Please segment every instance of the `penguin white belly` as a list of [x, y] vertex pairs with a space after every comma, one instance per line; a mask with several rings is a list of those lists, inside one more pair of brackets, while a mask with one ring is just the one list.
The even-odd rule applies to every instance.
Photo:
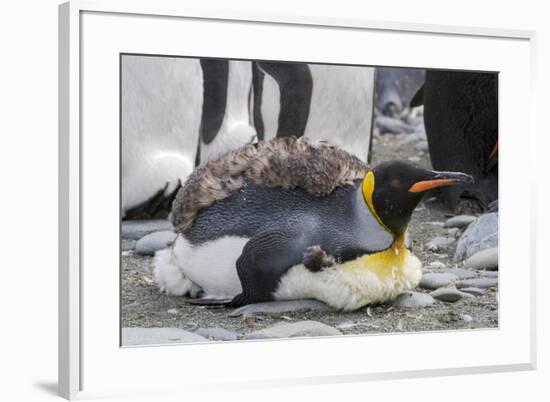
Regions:
[[193, 287], [200, 287], [204, 293], [204, 297], [211, 298], [231, 298], [241, 293], [242, 289], [236, 270], [236, 262], [241, 253], [244, 246], [249, 239], [240, 237], [228, 236], [201, 244], [202, 245], [194, 246], [180, 234], [176, 240], [172, 249], [167, 249], [157, 253], [155, 259], [155, 278], [160, 288], [169, 294], [178, 295], [183, 295], [187, 293], [194, 297]]
[[274, 295], [276, 299], [281, 300], [311, 298], [318, 299], [335, 308], [347, 311], [355, 310], [369, 304], [393, 299], [404, 290], [416, 287], [421, 279], [421, 261], [407, 249], [400, 250], [399, 254], [395, 254], [395, 248], [382, 252], [363, 256], [351, 261], [326, 268], [319, 272], [311, 272], [302, 264], [292, 267], [282, 279]]

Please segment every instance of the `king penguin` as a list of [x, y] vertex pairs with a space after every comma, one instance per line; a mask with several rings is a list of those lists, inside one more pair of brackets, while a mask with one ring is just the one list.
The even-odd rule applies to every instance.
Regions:
[[498, 197], [498, 74], [494, 73], [436, 70], [427, 70], [425, 82], [411, 102], [412, 106], [424, 105], [424, 120], [431, 162], [435, 169], [448, 170], [458, 170], [472, 175], [476, 182], [470, 185], [449, 187], [441, 190], [442, 200], [452, 210], [457, 211], [461, 198], [470, 198], [477, 201], [482, 210], [487, 209]]
[[421, 263], [411, 252], [407, 237], [407, 229], [411, 214], [425, 192], [436, 187], [471, 182], [472, 178], [466, 174], [426, 170], [401, 161], [384, 162], [371, 169], [356, 157], [334, 146], [323, 143], [313, 143], [304, 138], [284, 137], [248, 145], [224, 155], [195, 170], [177, 194], [172, 207], [172, 220], [178, 235], [172, 247], [158, 252], [155, 257], [155, 278], [161, 290], [172, 295], [184, 295], [206, 304], [213, 301], [235, 306], [267, 301], [314, 298], [343, 311], [354, 310], [366, 305], [392, 299], [405, 289], [415, 287], [421, 279]]

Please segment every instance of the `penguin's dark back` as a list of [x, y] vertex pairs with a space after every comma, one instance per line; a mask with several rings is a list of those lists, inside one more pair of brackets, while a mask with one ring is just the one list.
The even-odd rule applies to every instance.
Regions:
[[[356, 189], [360, 181], [353, 185], [340, 186], [330, 194], [322, 197], [316, 196], [302, 189], [289, 189], [268, 187], [254, 184], [248, 179], [243, 187], [226, 198], [216, 202], [210, 206], [199, 211], [191, 227], [184, 232], [185, 237], [193, 244], [198, 244], [227, 236], [234, 236], [250, 238], [259, 232], [272, 228], [298, 224], [304, 227], [310, 227], [327, 237], [332, 231], [347, 230], [353, 219], [350, 213]], [[323, 228], [315, 227], [322, 222]]]
[[424, 119], [432, 164], [435, 170], [460, 171], [474, 176], [475, 184], [466, 188], [457, 186], [442, 189], [445, 200], [453, 210], [462, 192], [468, 193], [485, 205], [498, 197], [498, 167], [486, 172], [488, 158], [498, 141], [498, 77], [496, 73], [481, 73], [446, 71], [427, 71], [424, 89]]
[[253, 183], [261, 187], [288, 189], [299, 189], [318, 197], [327, 196], [339, 187], [354, 184], [355, 180], [363, 178], [368, 170], [367, 165], [354, 156], [338, 148], [322, 142], [311, 142], [304, 138], [283, 137], [248, 145], [227, 153], [197, 169], [190, 175], [173, 202], [171, 219], [177, 232], [184, 232], [189, 228], [200, 211], [242, 190], [246, 183]]

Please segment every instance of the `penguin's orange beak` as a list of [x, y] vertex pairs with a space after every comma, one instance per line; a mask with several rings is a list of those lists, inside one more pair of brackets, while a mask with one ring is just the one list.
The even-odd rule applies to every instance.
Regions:
[[458, 184], [470, 184], [474, 182], [472, 176], [463, 173], [457, 172], [435, 172], [433, 178], [426, 180], [419, 181], [415, 183], [410, 187], [408, 191], [414, 193], [419, 193], [443, 186]]

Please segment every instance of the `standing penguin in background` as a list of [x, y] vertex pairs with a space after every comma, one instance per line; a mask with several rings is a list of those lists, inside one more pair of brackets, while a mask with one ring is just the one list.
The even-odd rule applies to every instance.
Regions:
[[202, 74], [199, 60], [175, 57], [155, 57], [131, 55], [122, 55], [121, 60], [121, 214], [123, 218], [150, 218], [166, 216], [178, 186], [194, 170], [203, 99]]
[[369, 160], [374, 107], [374, 85], [375, 69], [371, 67], [277, 62], [255, 62], [254, 83], [254, 122], [260, 138], [267, 140], [277, 137], [295, 136], [299, 137], [304, 136], [316, 141], [326, 141], [343, 149], [365, 162]]
[[371, 170], [357, 158], [342, 150], [322, 143], [314, 144], [303, 138], [286, 137], [247, 146], [228, 153], [196, 170], [178, 193], [173, 205], [172, 220], [178, 235], [173, 247], [157, 252], [155, 259], [155, 278], [161, 290], [169, 294], [202, 298], [203, 303], [220, 302], [236, 306], [263, 301], [314, 298], [341, 310], [354, 310], [371, 303], [381, 302], [394, 298], [405, 289], [413, 288], [420, 282], [422, 264], [410, 251], [407, 244], [407, 228], [412, 212], [426, 191], [442, 186], [471, 182], [471, 177], [461, 173], [431, 171], [398, 161], [382, 163]]
[[476, 181], [472, 184], [441, 188], [444, 203], [452, 210], [456, 210], [461, 196], [477, 199], [482, 209], [486, 209], [490, 203], [498, 198], [498, 75], [494, 73], [487, 73], [435, 70], [427, 70], [425, 84], [410, 102], [412, 106], [424, 105], [424, 120], [431, 161], [434, 168], [440, 170], [458, 170], [472, 175]]
[[249, 100], [252, 89], [252, 62], [246, 61], [215, 59], [201, 59], [200, 62], [203, 74], [204, 101], [202, 107], [199, 151], [197, 155], [197, 165], [203, 164], [230, 150], [239, 148], [244, 145], [257, 141], [256, 131], [251, 121], [252, 120], [249, 108]]

